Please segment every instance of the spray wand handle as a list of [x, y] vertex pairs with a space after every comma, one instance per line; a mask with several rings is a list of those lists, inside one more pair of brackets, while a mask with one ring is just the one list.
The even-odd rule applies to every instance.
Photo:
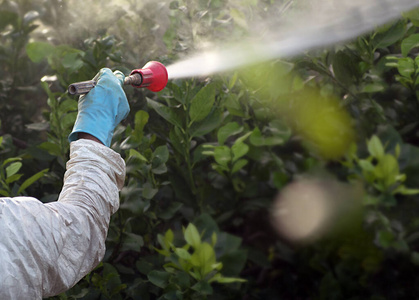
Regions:
[[[168, 74], [167, 70], [163, 64], [159, 62], [155, 61], [150, 61], [141, 69], [132, 70], [131, 74], [125, 78], [124, 85], [132, 85], [133, 87], [140, 88], [144, 87], [148, 89], [153, 92], [158, 92], [162, 90], [167, 84], [168, 80]], [[95, 80], [90, 80], [71, 84], [68, 88], [68, 93], [72, 95], [79, 95], [86, 94], [97, 85]]]
[[[85, 81], [73, 83], [74, 84], [69, 85], [68, 89], [68, 93], [71, 95], [81, 95], [86, 94], [92, 89], [96, 86], [97, 82], [94, 80], [88, 80], [90, 81]], [[141, 86], [143, 80], [142, 76], [138, 73], [135, 73], [131, 75], [126, 77], [125, 76], [124, 85], [128, 85]]]

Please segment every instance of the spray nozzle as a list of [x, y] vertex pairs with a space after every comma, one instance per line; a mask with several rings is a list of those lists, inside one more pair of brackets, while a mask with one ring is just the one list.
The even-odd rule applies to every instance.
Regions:
[[[126, 77], [124, 81], [124, 85], [131, 85], [137, 88], [145, 87], [151, 91], [156, 92], [160, 91], [167, 85], [168, 79], [168, 73], [164, 65], [159, 62], [155, 61], [150, 61], [141, 69], [136, 69], [132, 71], [130, 75]], [[94, 88], [96, 84], [96, 80], [91, 80], [89, 81], [79, 82], [71, 84], [68, 88], [68, 93], [72, 95], [78, 95], [87, 94], [90, 90]]]
[[164, 65], [159, 62], [155, 61], [150, 61], [141, 69], [136, 69], [131, 72], [130, 76], [136, 74], [140, 74], [142, 78], [141, 84], [133, 84], [131, 85], [138, 88], [145, 87], [151, 91], [156, 92], [161, 91], [166, 85], [168, 81], [168, 74], [166, 69]]

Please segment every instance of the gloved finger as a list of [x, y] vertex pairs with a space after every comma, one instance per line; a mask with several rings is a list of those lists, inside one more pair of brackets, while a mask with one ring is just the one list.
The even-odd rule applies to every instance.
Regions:
[[125, 76], [122, 72], [118, 71], [117, 70], [114, 74], [109, 68], [102, 68], [97, 75], [96, 75], [94, 80], [98, 81], [97, 82], [97, 85], [101, 85], [110, 87], [113, 86], [122, 86], [124, 81]]
[[98, 82], [99, 79], [105, 71], [106, 69], [107, 68], [102, 68], [94, 77], [92, 80], [96, 82]]
[[114, 71], [113, 74], [117, 77], [120, 82], [121, 86], [124, 84], [125, 75], [120, 71], [118, 70]]

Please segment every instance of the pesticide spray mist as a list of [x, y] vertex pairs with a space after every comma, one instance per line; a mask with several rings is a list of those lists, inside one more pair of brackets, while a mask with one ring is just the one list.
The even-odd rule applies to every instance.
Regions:
[[[256, 32], [246, 41], [218, 50], [204, 52], [180, 61], [168, 66], [169, 79], [183, 78], [209, 75], [220, 72], [227, 71], [276, 58], [289, 58], [300, 54], [307, 50], [316, 49], [347, 41], [370, 31], [377, 27], [401, 16], [401, 13], [419, 6], [418, 0], [372, 0], [368, 1], [360, 0], [342, 0], [338, 1], [328, 0], [311, 1], [308, 8], [301, 12], [295, 11], [294, 1], [290, 0], [282, 17], [277, 20], [270, 20], [266, 22], [265, 31], [262, 37], [259, 37], [260, 33]], [[254, 25], [249, 28], [261, 28], [260, 23]], [[287, 19], [287, 13], [293, 16]]]
[[[400, 17], [401, 13], [419, 6], [418, 0], [373, 0], [369, 1], [359, 0], [319, 0], [306, 3], [302, 11], [293, 6], [294, 1], [290, 1], [287, 10], [279, 20], [266, 20], [264, 35], [254, 32], [247, 41], [217, 50], [204, 52], [172, 64], [167, 68], [170, 79], [203, 76], [236, 69], [276, 58], [290, 58], [312, 49], [321, 49], [328, 46], [347, 41], [373, 30], [377, 27]], [[363, 191], [352, 186], [343, 184], [333, 180], [313, 178], [296, 180], [282, 189], [274, 201], [271, 210], [272, 224], [279, 234], [288, 240], [297, 243], [308, 243], [324, 236], [354, 227], [362, 218], [362, 206], [359, 200], [363, 198]], [[308, 97], [311, 105], [304, 103], [296, 118], [307, 122], [310, 134], [321, 126], [316, 126], [312, 116], [319, 112], [317, 108], [322, 106], [326, 112], [330, 107], [323, 107], [324, 102], [313, 108], [313, 97]], [[342, 118], [333, 114], [332, 119], [340, 122], [331, 122], [331, 124], [342, 124]], [[261, 28], [260, 24], [255, 24], [254, 28]], [[330, 110], [337, 112], [338, 108]]]

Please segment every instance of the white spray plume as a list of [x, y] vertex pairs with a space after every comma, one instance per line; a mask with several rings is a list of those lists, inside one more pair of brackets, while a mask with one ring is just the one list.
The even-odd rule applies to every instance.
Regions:
[[368, 32], [379, 26], [401, 17], [401, 13], [419, 6], [419, 0], [342, 0], [338, 1], [328, 0], [317, 0], [310, 3], [311, 8], [300, 13], [296, 13], [286, 21], [278, 24], [269, 24], [276, 32], [266, 32], [263, 37], [254, 38], [242, 43], [219, 50], [204, 52], [173, 64], [167, 67], [169, 79], [211, 75], [215, 73], [231, 70], [248, 65], [277, 58], [289, 58], [300, 54], [307, 50], [321, 48], [352, 39]]

